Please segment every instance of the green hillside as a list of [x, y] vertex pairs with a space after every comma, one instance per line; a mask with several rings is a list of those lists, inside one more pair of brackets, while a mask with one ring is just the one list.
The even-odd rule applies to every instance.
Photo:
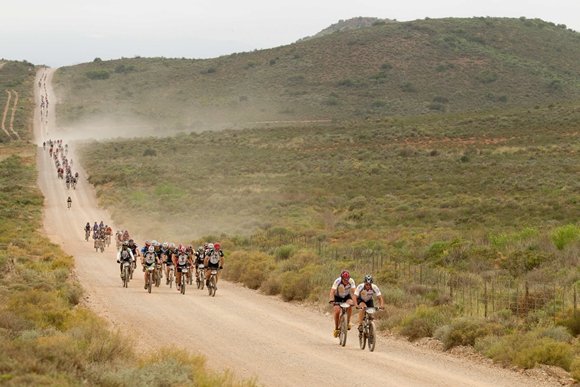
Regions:
[[57, 90], [60, 100], [57, 112], [62, 126], [74, 126], [98, 118], [103, 125], [131, 126], [153, 129], [157, 131], [203, 129], [219, 124], [253, 125], [255, 121], [335, 120], [448, 112], [460, 112], [547, 104], [580, 98], [580, 33], [536, 19], [473, 18], [425, 20], [407, 22], [377, 23], [371, 27], [333, 33], [325, 36], [280, 47], [204, 60], [153, 58], [137, 58], [102, 61], [97, 58], [91, 63], [62, 68], [56, 73]]
[[31, 119], [34, 106], [33, 103], [33, 86], [35, 71], [35, 66], [25, 61], [21, 62], [15, 61], [0, 61], [0, 143], [6, 143], [21, 140], [30, 140], [32, 136], [32, 123]]

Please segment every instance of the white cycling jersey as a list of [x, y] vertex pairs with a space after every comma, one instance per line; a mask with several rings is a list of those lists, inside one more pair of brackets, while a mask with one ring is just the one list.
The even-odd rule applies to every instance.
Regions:
[[356, 287], [354, 280], [350, 277], [348, 284], [343, 284], [341, 280], [341, 276], [334, 281], [334, 282], [332, 286], [332, 289], [336, 290], [336, 295], [342, 298], [347, 297], [350, 293], [350, 289]]
[[371, 284], [371, 288], [367, 290], [364, 283], [358, 285], [354, 293], [357, 298], [361, 298], [362, 300], [366, 302], [372, 299], [374, 294], [376, 296], [381, 296], [381, 294], [380, 290], [375, 284]]

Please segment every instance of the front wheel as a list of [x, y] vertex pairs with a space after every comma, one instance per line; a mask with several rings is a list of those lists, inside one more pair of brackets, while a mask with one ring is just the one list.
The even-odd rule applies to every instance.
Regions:
[[126, 289], [128, 287], [129, 277], [129, 268], [128, 266], [124, 266], [123, 269], [123, 285]]
[[376, 341], [375, 328], [374, 322], [370, 322], [369, 326], [368, 327], [368, 339], [367, 337], [369, 351], [373, 352], [375, 348]]
[[181, 294], [184, 295], [185, 293], [186, 282], [188, 282], [183, 278], [184, 276], [184, 274], [182, 274], [182, 278], [180, 290]]
[[147, 287], [148, 293], [151, 293], [152, 289], [152, 276], [150, 273], [148, 276], [148, 285]]
[[346, 313], [342, 315], [340, 325], [340, 333], [339, 335], [340, 345], [344, 347], [346, 343], [347, 337], [348, 326]]
[[363, 331], [361, 332], [359, 332], [359, 343], [361, 350], [364, 350], [366, 345], [366, 336], [363, 328]]

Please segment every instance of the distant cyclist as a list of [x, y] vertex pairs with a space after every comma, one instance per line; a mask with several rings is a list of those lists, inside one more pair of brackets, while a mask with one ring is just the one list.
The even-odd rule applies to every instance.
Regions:
[[[356, 304], [356, 299], [354, 295], [354, 291], [356, 287], [354, 280], [351, 278], [350, 274], [347, 270], [343, 270], [338, 278], [334, 281], [330, 291], [329, 298], [330, 298], [329, 303], [334, 303], [333, 313], [335, 326], [333, 333], [334, 337], [338, 337], [340, 332], [339, 328], [339, 320], [341, 308], [339, 303], [347, 303], [352, 306]], [[348, 308], [347, 313], [347, 317], [348, 329], [350, 329], [350, 320], [352, 312], [352, 308]]]
[[384, 308], [384, 300], [382, 295], [378, 286], [373, 283], [373, 277], [367, 273], [364, 278], [363, 283], [359, 284], [356, 288], [354, 295], [357, 299], [357, 304], [360, 309], [358, 319], [358, 328], [359, 332], [362, 332], [362, 324], [364, 316], [364, 311], [366, 307], [374, 307], [373, 296], [376, 296], [379, 300], [380, 304], [380, 308]]

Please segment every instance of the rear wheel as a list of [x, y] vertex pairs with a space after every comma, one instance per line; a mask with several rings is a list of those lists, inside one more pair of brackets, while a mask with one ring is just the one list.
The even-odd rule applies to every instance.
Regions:
[[368, 347], [370, 352], [374, 351], [376, 342], [375, 327], [374, 322], [371, 321], [368, 328]]
[[340, 345], [344, 347], [346, 343], [347, 337], [348, 326], [347, 323], [347, 317], [346, 313], [344, 313], [341, 318], [340, 327], [340, 333], [339, 335]]
[[151, 293], [152, 289], [152, 277], [151, 272], [148, 276], [148, 285], [147, 290], [148, 288], [148, 293]]
[[182, 274], [181, 285], [180, 290], [181, 294], [183, 294], [184, 296], [185, 292], [186, 282], [187, 282], [184, 277], [185, 274]]
[[200, 274], [200, 289], [203, 290], [205, 286], [205, 275], [202, 271]]

